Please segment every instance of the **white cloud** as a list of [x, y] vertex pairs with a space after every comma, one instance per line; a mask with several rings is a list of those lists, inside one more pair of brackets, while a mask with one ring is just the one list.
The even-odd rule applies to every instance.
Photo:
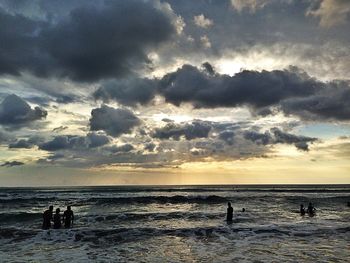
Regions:
[[314, 16], [320, 18], [320, 26], [328, 28], [333, 26], [342, 24], [346, 22], [347, 18], [350, 14], [350, 1], [348, 0], [323, 0], [319, 6], [316, 10], [309, 10], [306, 15], [309, 15]]
[[201, 44], [204, 46], [202, 47], [209, 48], [211, 47], [211, 43], [209, 39], [206, 35], [205, 35], [200, 38]]
[[178, 35], [182, 33], [184, 28], [186, 25], [183, 19], [180, 15], [176, 14], [169, 3], [162, 3], [159, 1], [154, 1], [155, 7], [163, 12], [168, 15], [171, 19], [171, 21], [174, 26]]
[[258, 9], [260, 9], [262, 8], [272, 0], [231, 0], [231, 3], [234, 8], [238, 11], [240, 12], [244, 9], [248, 9], [249, 11], [254, 12]]
[[197, 16], [194, 16], [194, 20], [193, 18], [195, 24], [199, 27], [203, 28], [207, 28], [213, 25], [213, 20], [210, 19], [205, 17], [203, 14], [201, 14]]

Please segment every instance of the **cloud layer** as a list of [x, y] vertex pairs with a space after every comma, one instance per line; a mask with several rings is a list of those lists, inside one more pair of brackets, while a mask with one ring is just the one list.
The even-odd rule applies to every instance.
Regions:
[[244, 70], [232, 76], [216, 73], [211, 65], [206, 61], [201, 69], [191, 65], [185, 65], [173, 72], [167, 74], [160, 79], [135, 79], [131, 81], [118, 81], [110, 82], [98, 89], [94, 94], [95, 98], [99, 98], [105, 101], [114, 100], [124, 105], [146, 104], [151, 102], [157, 94], [163, 96], [167, 102], [179, 106], [183, 103], [190, 103], [196, 108], [240, 107], [247, 106], [256, 114], [263, 115], [273, 114], [276, 110], [288, 115], [294, 115], [306, 119], [325, 119], [346, 120], [350, 119], [350, 106], [349, 102], [350, 86], [348, 81], [339, 81], [323, 82], [311, 77], [305, 72], [295, 67], [282, 70], [264, 71], [254, 71]]
[[74, 9], [67, 15], [56, 21], [38, 21], [22, 15], [15, 15], [7, 13], [0, 9], [0, 20], [2, 25], [0, 29], [0, 37], [2, 41], [0, 48], [0, 74], [9, 74], [18, 75], [25, 71], [41, 77], [51, 76], [66, 77], [79, 81], [94, 81], [104, 78], [121, 76], [130, 73], [134, 67], [142, 67], [150, 62], [147, 53], [148, 49], [153, 49], [159, 44], [168, 40], [176, 32], [176, 28], [169, 13], [161, 9], [161, 5], [156, 6], [150, 2], [132, 1], [118, 1], [106, 2], [101, 6], [87, 5]]
[[[42, 165], [82, 168], [108, 169], [117, 166], [140, 168], [166, 168], [181, 169], [183, 164], [195, 162], [219, 162], [276, 157], [311, 158], [318, 146], [349, 133], [350, 107], [349, 38], [349, 2], [342, 0], [297, 1], [289, 0], [226, 0], [222, 1], [152, 0], [135, 0], [57, 1], [53, 0], [13, 1], [3, 0], [0, 4], [0, 160], [2, 167], [12, 167], [24, 164], [36, 169]], [[343, 147], [342, 154], [349, 156]]]
[[134, 127], [138, 126], [141, 122], [138, 117], [135, 116], [134, 113], [127, 109], [123, 109], [121, 108], [117, 109], [110, 107], [106, 105], [103, 105], [99, 108], [94, 109], [91, 111], [90, 126], [90, 131], [97, 131], [101, 130], [106, 132], [106, 134], [116, 137], [122, 134], [126, 133], [130, 133]]
[[161, 128], [156, 129], [152, 136], [153, 138], [164, 139], [170, 139], [179, 140], [182, 136], [187, 140], [191, 140], [197, 138], [207, 138], [211, 129], [209, 125], [204, 122], [197, 121], [191, 122], [193, 123], [179, 124], [169, 123], [165, 126]]
[[13, 94], [8, 96], [1, 102], [0, 107], [0, 124], [9, 126], [14, 125], [21, 125], [45, 118], [47, 116], [47, 112], [39, 107], [31, 108], [29, 104], [19, 97]]

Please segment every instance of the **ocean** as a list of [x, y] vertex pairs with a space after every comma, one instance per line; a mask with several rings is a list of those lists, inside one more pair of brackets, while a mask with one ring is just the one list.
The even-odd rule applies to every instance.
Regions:
[[[0, 262], [167, 262], [350, 262], [350, 208], [347, 203], [350, 202], [350, 185], [294, 186], [231, 186], [121, 186], [46, 188], [0, 188]], [[75, 216], [74, 226], [70, 229], [59, 229], [41, 230], [43, 212], [50, 205], [63, 211], [67, 205], [71, 205]], [[311, 201], [317, 209], [315, 216], [301, 216], [298, 212], [300, 203], [307, 205]], [[234, 211], [234, 221], [229, 225], [225, 220], [228, 200], [232, 203]]]

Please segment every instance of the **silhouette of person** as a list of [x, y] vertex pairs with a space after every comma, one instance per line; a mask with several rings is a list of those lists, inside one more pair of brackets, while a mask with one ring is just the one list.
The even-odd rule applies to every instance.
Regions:
[[54, 225], [54, 229], [58, 229], [62, 227], [61, 219], [60, 210], [58, 207], [56, 210], [56, 212], [53, 217]]
[[300, 207], [300, 213], [302, 216], [305, 215], [305, 209], [303, 204], [301, 204]]
[[233, 217], [233, 209], [230, 202], [228, 202], [227, 213], [227, 221], [230, 222], [232, 221]]
[[51, 227], [51, 222], [53, 218], [53, 206], [49, 206], [49, 209], [44, 212], [43, 215], [43, 223], [42, 228], [46, 230], [46, 229], [50, 229]]
[[311, 202], [310, 202], [307, 209], [307, 213], [310, 215], [314, 215], [314, 214], [316, 210]]
[[74, 216], [72, 209], [71, 211], [71, 206], [67, 206], [67, 210], [64, 212], [63, 217], [64, 224], [65, 228], [70, 228], [72, 224], [73, 226]]

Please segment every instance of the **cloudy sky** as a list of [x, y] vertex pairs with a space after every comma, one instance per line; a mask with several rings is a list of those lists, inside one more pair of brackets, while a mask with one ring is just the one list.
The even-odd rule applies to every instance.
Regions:
[[136, 0], [121, 1], [95, 0], [0, 0], [0, 186], [123, 184], [162, 184], [329, 183], [350, 183], [350, 1], [346, 0]]

